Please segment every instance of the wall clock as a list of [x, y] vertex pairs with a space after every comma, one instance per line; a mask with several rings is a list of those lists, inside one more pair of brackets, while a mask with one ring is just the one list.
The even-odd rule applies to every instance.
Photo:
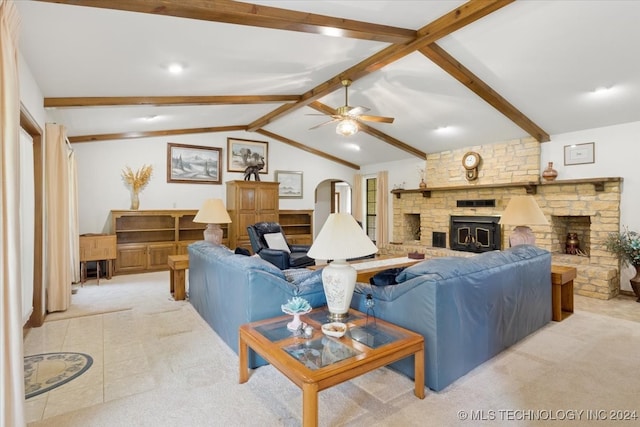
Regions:
[[472, 181], [478, 178], [478, 167], [481, 160], [480, 155], [476, 152], [467, 152], [462, 159], [462, 164], [466, 171], [465, 176], [468, 181]]

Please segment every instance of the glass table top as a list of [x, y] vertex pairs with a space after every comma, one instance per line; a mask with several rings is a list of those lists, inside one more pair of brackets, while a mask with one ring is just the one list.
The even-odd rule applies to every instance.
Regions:
[[300, 342], [284, 347], [283, 350], [310, 369], [315, 370], [352, 357], [362, 353], [361, 352], [329, 337], [322, 337], [315, 339], [311, 339]]

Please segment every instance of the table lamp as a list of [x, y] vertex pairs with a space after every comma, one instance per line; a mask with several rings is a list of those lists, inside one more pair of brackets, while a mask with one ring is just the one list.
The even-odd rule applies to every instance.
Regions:
[[535, 237], [529, 225], [548, 225], [548, 221], [539, 207], [533, 196], [528, 195], [522, 196], [513, 196], [510, 200], [498, 223], [508, 225], [514, 225], [515, 227], [509, 238], [510, 247], [523, 244], [535, 245]]
[[204, 240], [217, 245], [221, 244], [223, 235], [223, 231], [218, 224], [225, 223], [231, 223], [231, 219], [221, 199], [206, 199], [201, 208], [197, 213], [193, 221], [197, 223], [207, 223], [207, 227], [204, 231]]
[[330, 320], [335, 321], [344, 320], [347, 316], [356, 282], [357, 271], [345, 260], [375, 254], [378, 249], [357, 222], [350, 214], [342, 213], [334, 213], [329, 216], [307, 254], [310, 257], [315, 259], [332, 260], [322, 271], [322, 278], [324, 290], [326, 296]]

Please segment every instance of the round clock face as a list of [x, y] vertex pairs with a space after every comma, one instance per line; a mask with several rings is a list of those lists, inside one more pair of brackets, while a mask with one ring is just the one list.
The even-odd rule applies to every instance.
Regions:
[[471, 152], [464, 155], [463, 160], [463, 165], [467, 168], [471, 169], [477, 167], [479, 160], [479, 156], [475, 153], [471, 153]]

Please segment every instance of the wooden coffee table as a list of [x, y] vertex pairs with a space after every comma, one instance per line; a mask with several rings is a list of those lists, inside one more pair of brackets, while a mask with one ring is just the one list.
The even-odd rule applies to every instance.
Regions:
[[306, 315], [301, 316], [302, 321], [312, 326], [314, 330], [311, 339], [290, 331], [286, 327], [292, 316], [283, 316], [242, 325], [239, 330], [239, 383], [245, 383], [249, 380], [248, 351], [250, 347], [303, 390], [303, 426], [318, 426], [318, 392], [414, 354], [415, 368], [414, 394], [421, 399], [425, 397], [424, 382], [424, 339], [421, 335], [379, 319], [374, 322], [364, 314], [352, 309], [346, 322], [350, 330], [342, 338], [332, 338], [324, 335], [321, 330], [321, 325], [328, 322], [328, 312], [326, 307], [314, 310]]

